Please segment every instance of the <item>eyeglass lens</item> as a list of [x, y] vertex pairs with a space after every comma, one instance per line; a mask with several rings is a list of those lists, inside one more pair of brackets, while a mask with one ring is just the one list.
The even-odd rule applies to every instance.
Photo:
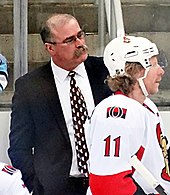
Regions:
[[62, 42], [64, 43], [68, 43], [66, 44], [72, 43], [78, 39], [76, 38], [81, 39], [83, 39], [85, 36], [85, 32], [81, 30], [81, 31], [78, 32], [76, 36], [74, 35], [67, 38]]

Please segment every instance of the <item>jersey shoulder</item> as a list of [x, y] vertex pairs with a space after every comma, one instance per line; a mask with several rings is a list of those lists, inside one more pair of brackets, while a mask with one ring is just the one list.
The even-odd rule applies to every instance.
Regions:
[[0, 183], [5, 183], [7, 180], [9, 185], [9, 183], [11, 183], [18, 178], [19, 179], [21, 179], [22, 176], [20, 170], [17, 169], [10, 165], [0, 162]]
[[0, 162], [0, 195], [9, 195], [7, 194], [13, 195], [17, 195], [21, 194], [23, 195], [27, 195], [29, 194], [28, 190], [24, 184], [21, 178], [22, 178], [22, 176], [20, 170], [17, 169], [10, 165]]

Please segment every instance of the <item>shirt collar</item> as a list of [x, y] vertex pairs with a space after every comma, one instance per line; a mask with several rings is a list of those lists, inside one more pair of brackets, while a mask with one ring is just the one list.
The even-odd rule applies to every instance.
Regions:
[[[55, 64], [54, 63], [52, 59], [51, 60], [51, 65], [54, 77], [61, 83], [63, 83], [67, 77], [69, 72], [70, 71], [64, 70], [66, 69], [61, 68]], [[83, 62], [77, 66], [73, 71], [77, 72], [75, 73], [82, 77], [84, 77], [82, 78], [86, 77], [87, 73], [86, 75], [86, 72], [84, 65], [84, 62]]]

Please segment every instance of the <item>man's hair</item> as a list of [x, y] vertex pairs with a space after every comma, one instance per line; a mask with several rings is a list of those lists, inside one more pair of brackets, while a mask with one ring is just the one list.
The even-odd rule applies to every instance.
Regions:
[[77, 21], [75, 17], [69, 14], [54, 14], [50, 16], [46, 21], [44, 25], [42, 25], [40, 32], [41, 38], [43, 42], [44, 43], [48, 42], [52, 42], [53, 35], [52, 34], [52, 29], [61, 27], [67, 23], [71, 20], [75, 20]]

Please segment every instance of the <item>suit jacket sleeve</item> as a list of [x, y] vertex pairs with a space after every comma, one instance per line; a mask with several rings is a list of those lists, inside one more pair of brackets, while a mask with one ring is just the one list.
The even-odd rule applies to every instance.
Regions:
[[12, 108], [10, 132], [9, 139], [10, 137], [10, 147], [8, 151], [12, 164], [17, 168], [21, 170], [23, 177], [24, 182], [30, 191], [32, 190], [33, 186], [32, 182], [33, 182], [34, 173], [33, 166], [33, 158], [32, 154], [33, 154], [34, 139], [33, 135], [34, 129], [34, 123], [30, 114], [28, 113], [30, 112], [29, 103], [27, 98], [28, 96], [27, 91], [28, 93], [28, 88], [24, 83], [22, 78], [18, 80], [17, 79], [15, 86], [15, 92], [12, 101]]

